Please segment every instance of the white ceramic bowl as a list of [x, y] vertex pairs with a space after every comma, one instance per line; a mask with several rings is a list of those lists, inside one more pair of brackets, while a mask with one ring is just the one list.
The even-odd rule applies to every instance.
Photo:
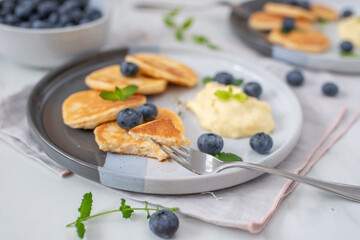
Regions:
[[53, 68], [80, 56], [95, 52], [104, 45], [106, 39], [108, 34], [110, 15], [110, 9], [105, 0], [92, 0], [88, 3], [102, 12], [102, 17], [94, 21], [84, 24], [76, 26], [64, 28], [44, 29], [28, 29], [0, 24], [0, 54], [24, 65], [41, 68]]

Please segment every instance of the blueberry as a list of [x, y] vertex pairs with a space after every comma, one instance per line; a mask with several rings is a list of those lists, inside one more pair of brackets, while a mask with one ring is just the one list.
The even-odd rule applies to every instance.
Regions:
[[36, 20], [40, 20], [40, 16], [37, 14], [33, 14], [29, 17], [29, 21], [32, 22]]
[[15, 14], [18, 18], [23, 19], [28, 19], [35, 8], [35, 5], [30, 1], [26, 1], [16, 6], [15, 10]]
[[93, 21], [94, 20], [95, 20], [101, 17], [101, 12], [99, 10], [92, 8], [88, 9], [86, 12], [86, 16]]
[[59, 25], [64, 26], [69, 23], [71, 23], [71, 17], [69, 15], [65, 14], [61, 15], [60, 16], [59, 21]]
[[298, 6], [298, 1], [296, 0], [286, 0], [284, 3], [289, 5]]
[[262, 91], [261, 85], [256, 82], [250, 82], [246, 84], [245, 85], [243, 89], [245, 93], [249, 96], [255, 97], [257, 98], [261, 95]]
[[66, 0], [59, 8], [60, 15], [61, 14], [63, 14], [71, 12], [71, 11], [76, 9], [81, 8], [84, 6], [82, 2], [77, 0]]
[[339, 90], [336, 84], [329, 82], [324, 84], [323, 83], [322, 90], [323, 94], [327, 96], [332, 96], [330, 97], [336, 96]]
[[71, 27], [75, 25], [76, 24], [71, 23], [73, 22], [69, 22], [65, 24], [64, 27]]
[[29, 22], [21, 22], [18, 26], [22, 28], [31, 28], [31, 23]]
[[179, 220], [175, 213], [171, 211], [166, 209], [161, 209], [163, 210], [159, 210], [152, 214], [149, 220], [149, 227], [152, 232], [157, 236], [161, 238], [168, 239], [172, 237], [175, 233], [177, 230], [179, 226]]
[[72, 10], [69, 14], [70, 18], [73, 20], [71, 21], [77, 24], [80, 22], [83, 16], [83, 11], [82, 11], [79, 9], [76, 9]]
[[52, 12], [54, 13], [51, 13], [47, 20], [50, 25], [54, 27], [59, 21], [60, 16], [59, 15], [57, 12]]
[[41, 19], [48, 17], [51, 13], [56, 11], [58, 6], [54, 1], [43, 1], [45, 2], [41, 2], [37, 7], [37, 12]]
[[19, 23], [20, 22], [19, 18], [15, 15], [11, 14], [9, 14], [5, 16], [5, 20], [4, 18], [6, 24], [11, 25], [15, 25]]
[[282, 29], [286, 31], [290, 31], [294, 29], [295, 27], [295, 20], [291, 18], [285, 18], [282, 23]]
[[265, 154], [269, 152], [273, 145], [273, 142], [272, 138], [268, 135], [262, 132], [261, 133], [257, 133], [253, 135], [250, 139], [250, 145], [252, 149], [258, 153], [263, 154]]
[[5, 16], [8, 14], [12, 13], [13, 9], [14, 11], [15, 5], [15, 1], [11, 0], [5, 0], [1, 2], [0, 1], [1, 6], [0, 4], [0, 15]]
[[222, 137], [218, 135], [211, 133], [207, 133], [209, 134], [203, 134], [198, 138], [197, 143], [198, 149], [202, 152], [207, 153], [213, 155], [220, 153], [224, 145], [224, 143]]
[[135, 109], [133, 108], [127, 108], [125, 109], [120, 111], [117, 116], [116, 120], [118, 125], [122, 128], [126, 130], [130, 130], [130, 129], [135, 127], [143, 123], [143, 118], [142, 114]]
[[233, 75], [230, 74], [226, 72], [220, 72], [216, 74], [214, 78], [214, 81], [216, 81], [222, 84], [227, 85], [232, 85], [234, 83], [234, 79]]
[[299, 71], [295, 70], [288, 72], [286, 76], [287, 83], [293, 86], [301, 86], [303, 83], [304, 82], [304, 78], [303, 74]]
[[121, 72], [124, 76], [129, 77], [133, 77], [138, 73], [139, 69], [137, 65], [133, 63], [124, 61], [121, 64]]
[[345, 9], [342, 13], [341, 17], [344, 18], [348, 17], [353, 15], [353, 11], [350, 9]]
[[157, 108], [154, 104], [150, 103], [147, 103], [140, 105], [137, 109], [143, 116], [144, 121], [151, 121], [155, 119], [158, 113], [158, 109]]
[[343, 41], [342, 43], [341, 41], [340, 47], [341, 51], [347, 53], [348, 53], [352, 52], [353, 48], [353, 44], [349, 41]]
[[309, 10], [310, 9], [310, 5], [309, 1], [298, 1], [298, 6], [305, 9]]
[[31, 27], [35, 29], [41, 29], [48, 28], [48, 24], [44, 21], [40, 20], [34, 20], [36, 21], [32, 22], [32, 26]]
[[0, 16], [0, 24], [1, 24], [5, 23], [5, 19], [4, 18]]
[[91, 19], [84, 17], [86, 18], [82, 18], [79, 23], [80, 24], [84, 24], [92, 21], [91, 20]]

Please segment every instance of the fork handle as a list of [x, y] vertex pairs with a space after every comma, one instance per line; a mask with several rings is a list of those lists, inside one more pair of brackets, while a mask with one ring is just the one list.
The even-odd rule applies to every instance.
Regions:
[[303, 176], [288, 172], [269, 167], [261, 165], [251, 163], [243, 162], [238, 163], [228, 163], [221, 166], [218, 170], [218, 172], [229, 168], [239, 167], [254, 170], [260, 170], [260, 171], [279, 176], [293, 180], [298, 182], [307, 184], [320, 189], [336, 194], [342, 197], [353, 201], [360, 202], [360, 186], [350, 185], [333, 182], [325, 181]]

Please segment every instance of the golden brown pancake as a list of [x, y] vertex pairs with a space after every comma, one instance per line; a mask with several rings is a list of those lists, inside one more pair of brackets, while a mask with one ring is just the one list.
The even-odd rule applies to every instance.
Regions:
[[169, 146], [188, 145], [191, 143], [189, 139], [178, 130], [174, 125], [171, 120], [159, 119], [138, 126], [133, 128], [129, 130], [129, 134], [136, 139], [141, 139], [151, 141], [151, 138], [157, 142]]
[[123, 76], [121, 73], [119, 65], [113, 65], [95, 71], [90, 74], [86, 77], [85, 82], [88, 87], [92, 89], [106, 91], [113, 91], [116, 87], [123, 88], [129, 85], [135, 85], [139, 87], [136, 93], [146, 95], [157, 94], [161, 93], [165, 91], [167, 86], [167, 82], [166, 80], [150, 78], [139, 74], [139, 75], [131, 78]]
[[279, 29], [273, 29], [268, 36], [268, 40], [273, 43], [278, 44], [285, 47], [290, 49], [302, 51], [315, 53], [319, 53], [324, 52], [328, 48], [330, 44], [330, 40], [326, 36], [319, 32], [312, 30], [293, 30], [288, 33], [284, 33]]
[[263, 10], [268, 13], [285, 17], [296, 18], [301, 18], [306, 19], [311, 21], [315, 21], [317, 18], [314, 14], [314, 13], [310, 11], [300, 7], [287, 4], [269, 2], [264, 5], [264, 6]]
[[310, 9], [317, 18], [323, 20], [333, 21], [337, 20], [339, 16], [337, 12], [330, 8], [322, 5], [316, 4], [311, 4], [311, 5]]
[[[280, 16], [261, 11], [252, 14], [249, 19], [248, 23], [251, 28], [255, 30], [266, 31], [271, 30], [277, 28], [282, 28], [282, 24], [285, 17]], [[297, 28], [306, 29], [310, 29], [312, 26], [312, 21], [311, 21], [304, 19], [295, 19], [295, 23]]]
[[[125, 154], [144, 156], [148, 157], [155, 158], [161, 161], [168, 158], [167, 154], [164, 152], [153, 143], [145, 140], [137, 140], [132, 137], [127, 131], [119, 127], [115, 121], [111, 122], [105, 123], [95, 128], [94, 132], [96, 141], [100, 149], [104, 151]], [[156, 119], [160, 119], [171, 120], [176, 129], [182, 134], [184, 134], [184, 127], [181, 120], [179, 116], [170, 110], [161, 108], [158, 108], [158, 114]]]
[[111, 101], [102, 99], [99, 95], [102, 91], [92, 90], [87, 90], [72, 94], [63, 102], [62, 109], [62, 114], [64, 123], [70, 127], [75, 128], [92, 129], [102, 123], [115, 120], [118, 112], [126, 108], [131, 108], [136, 107], [146, 102], [146, 97], [141, 95], [135, 95], [131, 96], [124, 101], [119, 100], [115, 101]]
[[196, 85], [198, 81], [197, 76], [193, 70], [183, 64], [179, 62], [164, 56], [148, 53], [139, 53], [134, 55], [127, 55], [125, 59], [126, 61], [134, 63], [139, 66], [139, 73], [152, 77], [157, 78], [164, 79], [174, 84], [190, 87], [192, 87]]

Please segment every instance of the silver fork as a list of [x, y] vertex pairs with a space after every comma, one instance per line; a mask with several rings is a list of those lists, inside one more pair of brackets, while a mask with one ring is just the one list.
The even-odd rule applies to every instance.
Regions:
[[296, 174], [261, 165], [247, 162], [224, 162], [212, 156], [186, 146], [181, 146], [175, 147], [162, 145], [151, 139], [153, 143], [160, 147], [168, 156], [187, 169], [195, 173], [200, 175], [213, 173], [217, 173], [226, 169], [237, 167], [254, 170], [259, 170], [267, 173], [286, 178], [299, 182], [307, 184], [312, 186], [338, 195], [342, 197], [353, 201], [360, 202], [360, 186], [350, 185], [320, 180], [308, 177], [301, 176]]

